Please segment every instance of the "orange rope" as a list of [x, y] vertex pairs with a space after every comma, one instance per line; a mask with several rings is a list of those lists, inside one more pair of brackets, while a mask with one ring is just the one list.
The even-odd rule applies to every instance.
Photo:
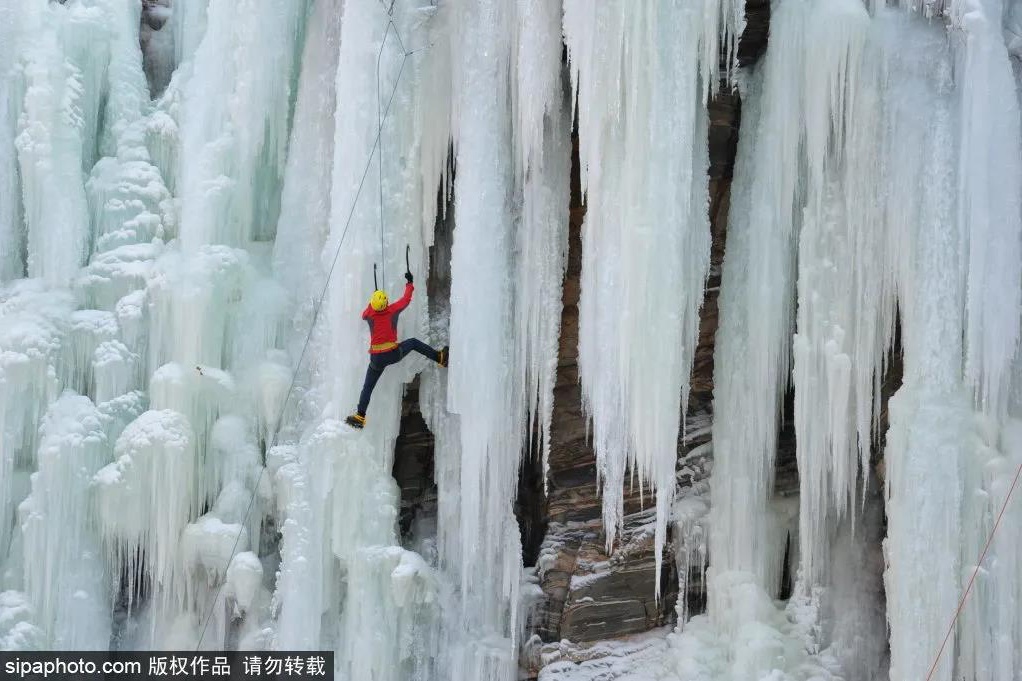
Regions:
[[966, 589], [961, 598], [954, 616], [951, 621], [950, 625], [927, 676], [925, 681], [930, 681], [936, 669], [941, 656], [952, 633], [966, 601], [982, 563], [985, 558], [1012, 494], [1022, 473], [1022, 463], [1017, 470], [1011, 486], [984, 547], [973, 571]]

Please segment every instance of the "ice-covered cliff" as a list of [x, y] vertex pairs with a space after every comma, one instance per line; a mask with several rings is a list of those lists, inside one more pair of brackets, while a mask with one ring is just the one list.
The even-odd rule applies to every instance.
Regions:
[[[1006, 502], [1022, 458], [1022, 146], [1019, 99], [1019, 2], [982, 0], [889, 4], [856, 0], [682, 1], [481, 0], [0, 0], [0, 649], [335, 649], [337, 676], [346, 679], [785, 679], [1012, 679], [1022, 665], [1022, 505]], [[367, 333], [359, 315], [375, 281], [394, 294], [402, 283], [406, 250], [418, 287], [398, 330], [453, 350], [447, 370], [413, 357], [387, 370], [375, 391], [363, 432], [344, 425], [365, 376]]]

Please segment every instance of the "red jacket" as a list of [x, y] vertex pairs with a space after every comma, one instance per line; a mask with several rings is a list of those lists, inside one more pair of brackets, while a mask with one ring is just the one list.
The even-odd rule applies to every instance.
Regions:
[[399, 315], [410, 303], [414, 289], [412, 283], [407, 283], [402, 297], [397, 301], [391, 303], [381, 311], [377, 311], [372, 308], [371, 304], [366, 307], [362, 314], [362, 318], [368, 322], [371, 335], [369, 354], [378, 354], [392, 350], [397, 347], [397, 324]]

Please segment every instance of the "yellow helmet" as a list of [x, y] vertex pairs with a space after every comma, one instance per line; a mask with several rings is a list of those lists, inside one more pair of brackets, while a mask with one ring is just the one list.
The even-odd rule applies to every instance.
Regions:
[[386, 293], [381, 290], [377, 290], [371, 295], [370, 306], [376, 311], [381, 311], [387, 308], [389, 302]]

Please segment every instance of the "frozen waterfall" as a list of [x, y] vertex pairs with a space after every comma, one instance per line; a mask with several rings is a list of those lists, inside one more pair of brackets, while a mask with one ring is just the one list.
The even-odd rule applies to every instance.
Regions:
[[[334, 650], [336, 678], [354, 681], [821, 680], [1011, 681], [1022, 668], [1022, 499], [1012, 485], [1022, 460], [1022, 6], [1014, 0], [315, 0], [0, 0], [0, 650]], [[407, 261], [416, 290], [396, 332], [452, 351], [447, 369], [413, 354], [382, 374], [361, 431], [345, 425], [366, 375], [368, 335], [360, 314], [375, 286], [397, 298]], [[567, 560], [548, 505], [560, 489], [588, 475], [599, 503], [591, 524], [560, 508], [559, 529], [588, 542]], [[713, 102], [736, 101], [735, 146], [718, 159]], [[638, 638], [600, 638], [631, 601], [642, 602]], [[603, 617], [580, 641], [550, 634], [572, 618]], [[693, 394], [712, 386], [712, 413], [692, 413]], [[577, 596], [607, 575], [627, 575], [602, 594]], [[563, 409], [577, 377], [577, 424]], [[585, 446], [566, 447], [561, 434], [584, 430]], [[710, 462], [701, 479], [691, 464], [696, 452]], [[648, 536], [649, 570], [635, 555]], [[711, 441], [689, 446], [700, 427]]]

